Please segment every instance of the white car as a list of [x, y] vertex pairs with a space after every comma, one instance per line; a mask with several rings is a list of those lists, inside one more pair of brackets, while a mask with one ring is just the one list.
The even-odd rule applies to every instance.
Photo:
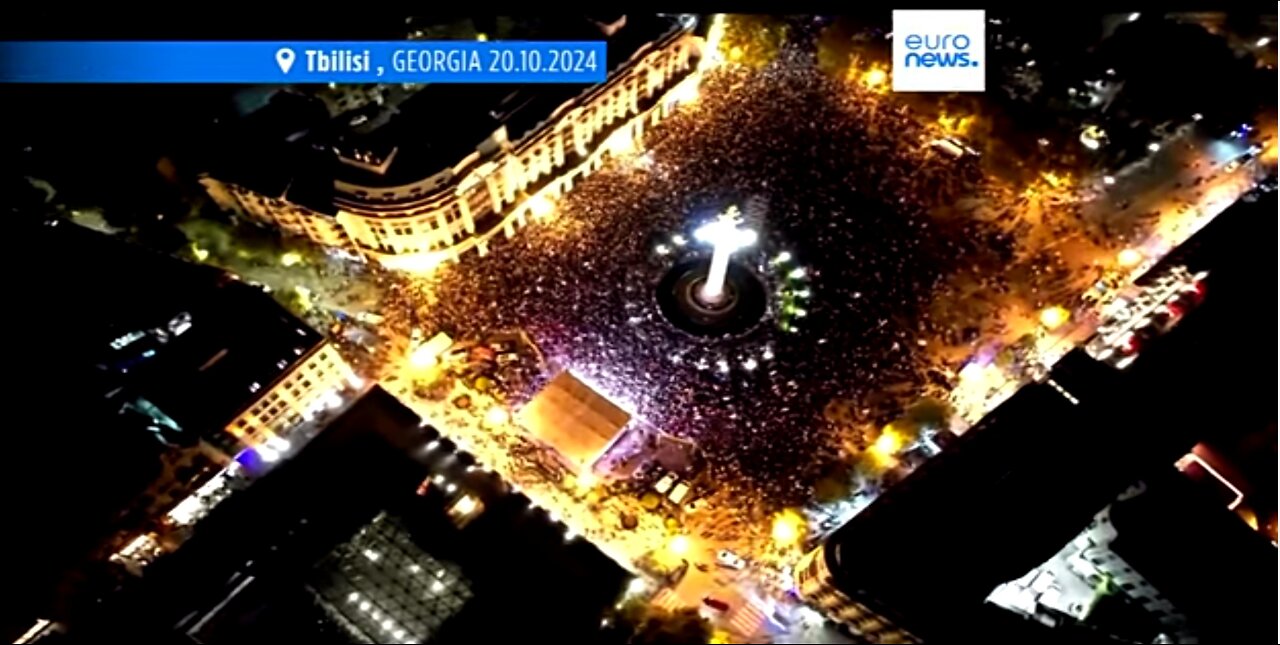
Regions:
[[672, 488], [668, 498], [673, 504], [680, 505], [688, 498], [691, 491], [690, 486], [684, 482], [680, 482]]
[[667, 473], [653, 485], [654, 490], [661, 494], [665, 495], [674, 485], [677, 478], [674, 473]]
[[743, 570], [746, 566], [746, 561], [741, 557], [731, 551], [726, 549], [721, 549], [716, 556], [716, 564], [721, 567], [736, 570]]

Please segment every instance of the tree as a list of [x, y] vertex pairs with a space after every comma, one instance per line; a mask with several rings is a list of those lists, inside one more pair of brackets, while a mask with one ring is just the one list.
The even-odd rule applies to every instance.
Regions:
[[949, 424], [954, 411], [949, 403], [933, 397], [924, 397], [912, 404], [906, 412], [905, 416], [907, 420], [921, 428], [925, 427], [946, 428]]
[[787, 39], [788, 27], [782, 19], [771, 16], [734, 14], [725, 16], [724, 34], [720, 44], [720, 53], [728, 61], [755, 67], [762, 67], [768, 64], [777, 56]]
[[628, 643], [634, 645], [682, 645], [707, 643], [712, 633], [712, 627], [694, 608], [687, 608], [671, 611], [650, 605], [639, 598], [626, 603], [606, 624], [601, 640], [606, 643]]
[[853, 493], [855, 477], [854, 467], [846, 462], [837, 462], [829, 465], [825, 470], [814, 486], [814, 498], [820, 503], [830, 503], [848, 498]]

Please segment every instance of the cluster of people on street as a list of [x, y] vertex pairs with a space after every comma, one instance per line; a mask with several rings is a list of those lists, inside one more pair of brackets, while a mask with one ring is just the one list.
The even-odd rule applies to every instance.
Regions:
[[[937, 375], [960, 367], [942, 348], [949, 343], [967, 343], [999, 325], [1000, 302], [1014, 281], [1050, 285], [1061, 272], [1050, 252], [1009, 270], [1017, 240], [991, 218], [956, 216], [950, 206], [960, 199], [995, 199], [980, 173], [929, 148], [930, 130], [890, 97], [828, 77], [803, 56], [783, 54], [764, 70], [721, 69], [706, 78], [697, 103], [683, 108], [648, 134], [642, 149], [577, 182], [548, 218], [493, 246], [489, 255], [441, 268], [431, 279], [394, 286], [386, 309], [411, 310], [411, 325], [465, 339], [498, 329], [524, 329], [542, 350], [553, 372], [569, 368], [651, 426], [697, 442], [717, 483], [742, 492], [742, 497], [792, 505], [806, 499], [821, 463], [838, 457], [842, 429], [823, 419], [823, 408], [834, 399], [852, 401], [859, 423], [881, 424], [893, 417]], [[760, 325], [730, 338], [692, 337], [665, 320], [655, 301], [655, 288], [673, 262], [710, 253], [692, 232], [731, 205], [739, 206], [760, 240], [735, 259], [758, 274], [774, 296], [781, 287], [803, 293], [786, 325], [779, 325], [776, 297]], [[963, 326], [946, 314], [950, 302], [968, 307]], [[516, 402], [536, 394], [537, 384], [513, 395]]]

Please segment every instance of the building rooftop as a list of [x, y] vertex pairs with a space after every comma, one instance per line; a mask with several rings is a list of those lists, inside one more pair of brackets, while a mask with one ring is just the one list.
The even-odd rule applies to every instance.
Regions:
[[[221, 143], [222, 149], [208, 169], [212, 175], [273, 197], [283, 197], [323, 213], [334, 213], [332, 186], [334, 180], [373, 188], [397, 186], [424, 179], [457, 164], [503, 125], [513, 143], [538, 126], [558, 107], [583, 92], [585, 86], [570, 84], [486, 85], [427, 85], [410, 88], [387, 88], [394, 100], [366, 103], [329, 118], [333, 105], [314, 94], [281, 91], [264, 107], [230, 128], [234, 133]], [[529, 40], [608, 40], [606, 69], [614, 70], [642, 47], [677, 27], [674, 19], [649, 15], [632, 15], [608, 23], [583, 17], [539, 21]], [[337, 155], [353, 155], [359, 152], [369, 152], [375, 160], [391, 159], [385, 169], [376, 170], [340, 161]], [[604, 30], [620, 25], [607, 38]]]
[[[630, 576], [586, 540], [566, 539], [563, 529], [491, 473], [466, 467], [476, 462], [379, 387], [374, 387], [294, 456], [212, 510], [180, 550], [151, 564], [137, 584], [103, 602], [101, 611], [70, 628], [72, 635], [99, 638], [125, 634], [172, 638], [176, 630], [204, 641], [257, 639], [278, 635], [329, 642], [346, 641], [361, 633], [378, 642], [397, 641], [396, 630], [405, 629], [405, 640], [424, 635], [434, 642], [478, 642], [553, 631], [573, 643], [591, 637], [598, 630], [601, 613], [613, 604]], [[463, 525], [451, 515], [464, 495], [476, 501], [475, 517]], [[457, 488], [433, 484], [438, 476]]]
[[1171, 601], [1189, 619], [1192, 628], [1207, 641], [1257, 642], [1273, 635], [1270, 625], [1254, 619], [1271, 614], [1274, 608], [1273, 597], [1259, 593], [1252, 582], [1257, 571], [1275, 571], [1277, 564], [1277, 549], [1216, 500], [1205, 495], [1172, 467], [1144, 478], [1145, 491], [1113, 505], [1111, 516], [1117, 535], [1109, 547]]
[[190, 264], [66, 223], [34, 229], [30, 242], [76, 259], [71, 263], [47, 268], [44, 284], [58, 285], [37, 302], [28, 302], [52, 322], [52, 328], [75, 327], [65, 336], [46, 331], [62, 350], [49, 358], [93, 365], [104, 394], [123, 403], [139, 397], [151, 403], [183, 429], [205, 436], [215, 433], [259, 396], [260, 392], [322, 342], [323, 337], [284, 309], [269, 295], [214, 268]]
[[[974, 625], [971, 613], [999, 583], [1015, 579], [1046, 560], [1071, 539], [1125, 487], [1157, 469], [1167, 469], [1201, 437], [1236, 432], [1236, 426], [1273, 422], [1273, 408], [1234, 405], [1234, 401], [1274, 399], [1274, 379], [1227, 379], [1223, 375], [1250, 373], [1250, 353], [1239, 351], [1239, 331], [1254, 328], [1257, 285], [1255, 258], [1267, 251], [1276, 220], [1258, 215], [1275, 210], [1274, 196], [1257, 204], [1237, 204], [1204, 229], [1167, 262], [1209, 271], [1207, 298], [1171, 331], [1153, 343], [1124, 372], [1102, 367], [1076, 349], [1056, 365], [1049, 377], [1080, 400], [1074, 405], [1047, 383], [1027, 385], [942, 452], [884, 494], [829, 538], [826, 558], [840, 588], [868, 602], [922, 636], [954, 634]], [[1173, 530], [1166, 522], [1154, 522], [1142, 530], [1160, 534]], [[1247, 531], [1239, 518], [1226, 517]], [[1259, 220], [1269, 227], [1259, 232]]]

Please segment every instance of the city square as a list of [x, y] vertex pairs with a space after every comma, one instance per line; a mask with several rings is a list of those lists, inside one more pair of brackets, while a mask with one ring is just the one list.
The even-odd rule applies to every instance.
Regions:
[[[26, 432], [20, 454], [60, 455], [26, 472], [35, 489], [18, 585], [37, 589], [5, 623], [25, 643], [71, 634], [223, 642], [266, 636], [361, 642], [468, 642], [552, 633], [577, 643], [936, 642], [990, 638], [1124, 642], [1249, 641], [1263, 600], [1243, 579], [1275, 556], [1275, 438], [1268, 380], [1252, 377], [1275, 321], [1258, 308], [1270, 295], [1257, 266], [1275, 226], [1275, 15], [1244, 12], [932, 11], [870, 7], [839, 15], [694, 14], [290, 17], [261, 33], [297, 33], [297, 40], [0, 42], [14, 63], [0, 71], [25, 115], [14, 123], [7, 207], [33, 246], [63, 250], [15, 298], [46, 321], [18, 364], [35, 368], [17, 399], [68, 416], [69, 430]], [[173, 108], [143, 117], [88, 79], [156, 78], [129, 93]], [[493, 58], [500, 66], [402, 65], [405, 56]], [[125, 52], [170, 52], [173, 70], [124, 64]], [[211, 65], [202, 48], [217, 46], [255, 63]], [[242, 32], [214, 18], [192, 29], [213, 39]], [[1178, 45], [1153, 57], [1152, 41]]]
[[[542, 219], [482, 257], [468, 257], [412, 284], [390, 309], [405, 308], [424, 331], [473, 340], [498, 330], [525, 330], [555, 370], [571, 369], [660, 431], [697, 442], [721, 485], [737, 488], [774, 510], [806, 503], [823, 465], [871, 441], [918, 397], [941, 396], [976, 346], [1011, 335], [1006, 315], [1070, 301], [1072, 289], [1093, 281], [1092, 267], [1070, 267], [1058, 256], [1023, 249], [1050, 234], [1001, 228], [1003, 187], [983, 177], [974, 160], [955, 160], [927, 145], [939, 134], [873, 88], [826, 77], [803, 60], [782, 58], [760, 71], [731, 66], [711, 71], [698, 97], [641, 142], [628, 142], [604, 169], [577, 185]], [[743, 331], [698, 337], [672, 324], [656, 301], [669, 267], [709, 256], [708, 244], [697, 239], [697, 230], [729, 208], [741, 208], [744, 228], [760, 233], [758, 241], [738, 251], [733, 265], [766, 285], [766, 311]], [[509, 395], [516, 408], [536, 392], [536, 383]], [[957, 200], [980, 204], [963, 213], [949, 207]]]

